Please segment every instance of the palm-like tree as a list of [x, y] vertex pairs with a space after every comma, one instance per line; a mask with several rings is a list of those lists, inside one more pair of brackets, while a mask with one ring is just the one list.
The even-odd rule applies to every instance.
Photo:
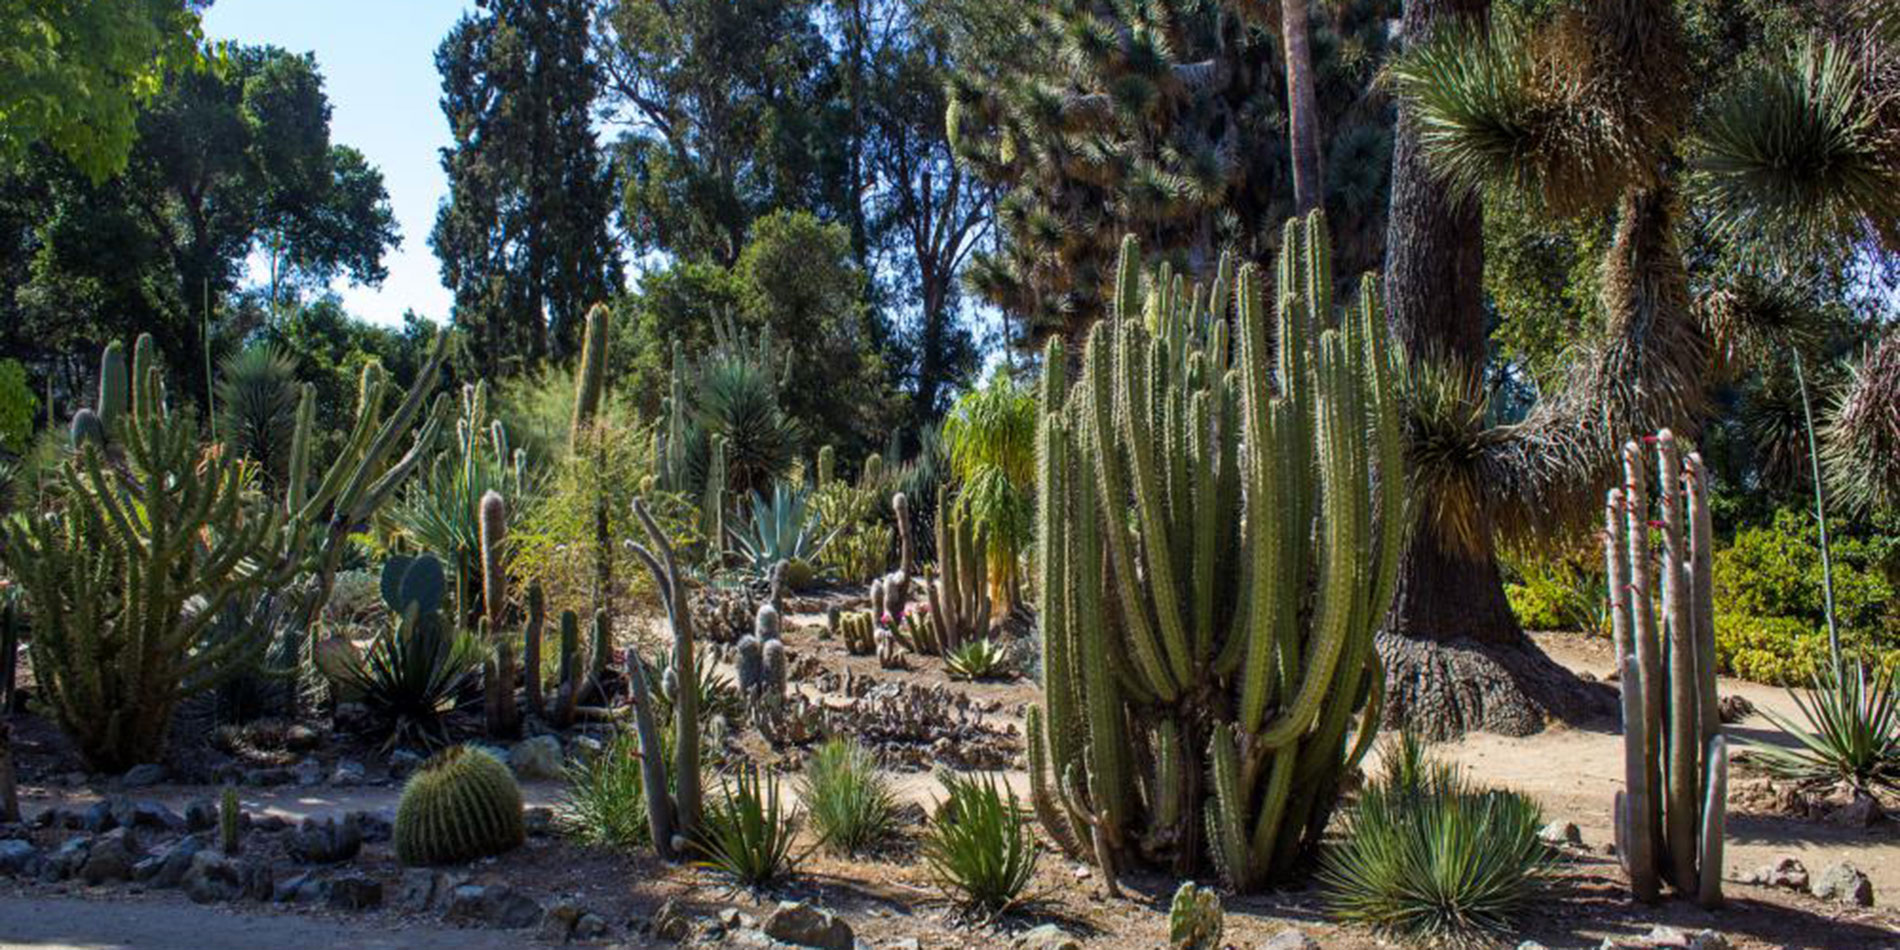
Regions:
[[[1577, 524], [1595, 510], [1622, 439], [1666, 425], [1692, 430], [1702, 411], [1715, 340], [1699, 314], [1680, 237], [1690, 213], [1720, 240], [1783, 260], [1830, 241], [1895, 247], [1900, 202], [1900, 118], [1887, 38], [1860, 24], [1767, 47], [1752, 64], [1720, 72], [1690, 70], [1691, 50], [1671, 0], [1577, 0], [1537, 19], [1449, 0], [1411, 0], [1404, 21], [1412, 45], [1391, 71], [1405, 106], [1395, 164], [1386, 282], [1393, 330], [1427, 368], [1414, 415], [1413, 467], [1421, 520], [1401, 567], [1400, 587], [1383, 645], [1390, 674], [1387, 712], [1438, 734], [1478, 727], [1521, 732], [1594, 702], [1524, 639], [1504, 600], [1493, 550], [1493, 534], [1535, 535]], [[1602, 263], [1603, 332], [1523, 420], [1500, 426], [1485, 412], [1476, 379], [1485, 357], [1478, 228], [1482, 194], [1493, 189], [1528, 195], [1554, 215], [1616, 215], [1615, 235]]]

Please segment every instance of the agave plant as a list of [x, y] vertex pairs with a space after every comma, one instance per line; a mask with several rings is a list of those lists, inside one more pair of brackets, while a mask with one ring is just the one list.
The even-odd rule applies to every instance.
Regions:
[[1808, 729], [1771, 710], [1761, 709], [1762, 714], [1800, 744], [1794, 748], [1765, 744], [1751, 745], [1749, 756], [1777, 775], [1801, 781], [1844, 781], [1863, 792], [1900, 789], [1900, 685], [1892, 668], [1870, 668], [1863, 662], [1845, 662], [1816, 673], [1809, 693], [1790, 692]]
[[792, 851], [798, 824], [798, 813], [783, 808], [778, 779], [748, 763], [722, 784], [723, 798], [706, 813], [700, 849], [704, 856], [701, 866], [724, 872], [748, 887], [762, 887], [793, 873], [800, 857]]
[[809, 492], [782, 481], [774, 484], [769, 498], [756, 492], [752, 495], [750, 516], [743, 532], [732, 531], [732, 540], [751, 571], [764, 576], [778, 562], [784, 561], [792, 573], [786, 580], [793, 587], [810, 578], [813, 566], [832, 537], [832, 533], [823, 533], [823, 527], [808, 506]]
[[953, 679], [984, 680], [1004, 678], [1011, 673], [1009, 651], [1005, 646], [990, 638], [977, 638], [951, 651], [944, 657], [947, 674]]
[[388, 732], [390, 745], [411, 741], [427, 746], [445, 744], [448, 738], [441, 718], [455, 706], [458, 694], [484, 659], [484, 644], [451, 624], [441, 612], [446, 586], [440, 562], [426, 555], [418, 558], [393, 557], [383, 567], [382, 593], [396, 623], [379, 634], [366, 652], [359, 653], [348, 640], [337, 638], [318, 645], [317, 666], [346, 696], [366, 706]]
[[1040, 850], [1031, 830], [1027, 814], [1014, 794], [994, 776], [968, 777], [949, 773], [942, 778], [949, 796], [939, 807], [924, 837], [922, 851], [926, 866], [937, 883], [967, 910], [993, 917], [1017, 905], [1034, 874]]

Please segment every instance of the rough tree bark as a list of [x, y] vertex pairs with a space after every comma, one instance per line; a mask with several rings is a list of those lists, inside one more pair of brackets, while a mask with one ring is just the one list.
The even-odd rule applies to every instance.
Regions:
[[1289, 120], [1289, 145], [1292, 159], [1293, 185], [1296, 213], [1303, 215], [1319, 207], [1323, 202], [1323, 167], [1319, 136], [1316, 97], [1311, 62], [1308, 0], [1281, 0], [1281, 27], [1286, 76]]
[[[1378, 642], [1388, 678], [1384, 717], [1389, 724], [1407, 724], [1436, 739], [1479, 729], [1517, 736], [1539, 731], [1550, 717], [1573, 720], [1611, 711], [1612, 691], [1581, 681], [1548, 658], [1525, 636], [1507, 602], [1496, 558], [1488, 539], [1479, 552], [1454, 551], [1421, 522], [1401, 558], [1396, 599]], [[1483, 262], [1482, 210], [1478, 198], [1455, 196], [1429, 169], [1416, 126], [1402, 107], [1396, 131], [1383, 288], [1390, 329], [1411, 353], [1433, 352], [1460, 358], [1476, 367], [1484, 364], [1486, 338], [1482, 288]], [[1442, 24], [1482, 19], [1488, 12], [1490, 0], [1405, 0], [1402, 42], [1421, 43]]]

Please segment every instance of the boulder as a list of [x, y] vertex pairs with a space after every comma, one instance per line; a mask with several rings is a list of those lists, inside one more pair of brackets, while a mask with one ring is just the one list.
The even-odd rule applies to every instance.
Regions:
[[0, 875], [8, 876], [29, 877], [36, 873], [42, 859], [41, 851], [29, 841], [15, 840], [0, 841]]
[[358, 813], [347, 813], [341, 821], [331, 818], [319, 819], [308, 817], [303, 819], [289, 837], [287, 849], [294, 860], [308, 864], [331, 864], [351, 859], [360, 851], [363, 839]]
[[1825, 868], [1814, 882], [1812, 890], [1814, 896], [1823, 900], [1865, 907], [1874, 906], [1874, 889], [1867, 875], [1848, 862], [1838, 862]]
[[42, 865], [42, 877], [51, 880], [61, 880], [76, 875], [87, 861], [92, 841], [91, 836], [82, 835], [65, 840]]
[[111, 802], [106, 800], [93, 803], [79, 817], [78, 827], [86, 832], [99, 833], [110, 830], [118, 825]]
[[196, 903], [225, 902], [235, 900], [246, 893], [245, 877], [238, 863], [216, 851], [207, 849], [198, 852], [193, 856], [182, 882], [183, 889], [189, 898]]
[[407, 912], [421, 912], [431, 910], [448, 889], [444, 875], [424, 868], [411, 868], [404, 870], [397, 892], [396, 907]]
[[193, 856], [205, 846], [197, 836], [186, 836], [139, 862], [135, 869], [135, 879], [144, 881], [154, 888], [170, 888], [179, 886], [189, 869]]
[[1082, 950], [1082, 944], [1078, 939], [1055, 924], [1043, 924], [1023, 933], [1016, 938], [1013, 944], [1014, 950]]
[[847, 923], [828, 911], [813, 907], [803, 902], [781, 902], [764, 920], [762, 930], [768, 936], [787, 943], [824, 950], [853, 950], [855, 935]]
[[562, 748], [558, 739], [552, 736], [538, 736], [515, 743], [508, 751], [506, 760], [519, 778], [526, 779], [559, 779], [564, 773], [564, 764]]
[[1580, 828], [1572, 821], [1553, 821], [1542, 828], [1538, 833], [1539, 840], [1553, 847], [1580, 847], [1583, 843]]
[[297, 903], [312, 904], [324, 901], [328, 893], [327, 883], [320, 879], [315, 872], [303, 872], [285, 880], [277, 881], [273, 884], [271, 900], [276, 903]]
[[175, 833], [187, 830], [188, 821], [163, 803], [147, 800], [132, 801], [120, 798], [111, 801], [112, 815], [119, 826]]
[[121, 777], [121, 784], [128, 788], [144, 788], [159, 784], [165, 780], [166, 770], [162, 765], [155, 763], [147, 763], [134, 766]]
[[134, 866], [141, 854], [129, 828], [117, 828], [93, 838], [85, 861], [78, 871], [79, 877], [89, 884], [96, 885], [108, 882], [131, 880]]
[[327, 903], [330, 908], [344, 910], [363, 910], [381, 906], [384, 898], [383, 886], [380, 881], [360, 872], [351, 872], [332, 878], [328, 883]]
[[359, 762], [346, 759], [338, 761], [332, 772], [329, 780], [331, 785], [337, 787], [352, 787], [364, 785], [366, 781], [366, 774], [365, 767]]

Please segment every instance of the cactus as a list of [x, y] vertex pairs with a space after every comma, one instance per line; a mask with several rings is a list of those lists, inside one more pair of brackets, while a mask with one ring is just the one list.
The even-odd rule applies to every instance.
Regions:
[[603, 681], [613, 650], [611, 620], [605, 608], [595, 610], [594, 618], [593, 653], [591, 664], [591, 672], [597, 681]]
[[986, 536], [965, 513], [953, 510], [947, 499], [946, 490], [940, 487], [937, 504], [937, 551], [939, 576], [927, 584], [931, 610], [928, 618], [934, 629], [935, 653], [946, 654], [971, 641], [987, 637], [991, 618], [991, 606], [983, 552], [987, 549]]
[[399, 862], [410, 866], [455, 863], [504, 853], [522, 844], [526, 836], [520, 788], [508, 767], [489, 753], [467, 746], [455, 746], [440, 752], [424, 763], [404, 786], [394, 823], [393, 842]]
[[564, 728], [574, 721], [581, 693], [585, 686], [585, 677], [583, 673], [578, 616], [573, 610], [566, 610], [561, 614], [559, 649], [558, 677], [553, 704], [543, 712], [543, 716], [558, 727]]
[[[1213, 868], [1237, 891], [1253, 891], [1287, 876], [1317, 841], [1338, 798], [1339, 782], [1364, 753], [1376, 729], [1383, 682], [1372, 636], [1391, 600], [1401, 540], [1404, 479], [1395, 371], [1374, 280], [1364, 280], [1355, 306], [1335, 312], [1323, 217], [1289, 221], [1280, 261], [1277, 306], [1269, 310], [1262, 273], [1224, 261], [1211, 293], [1161, 273], [1144, 296], [1135, 241], [1124, 242], [1111, 313], [1091, 329], [1075, 386], [1062, 379], [1068, 363], [1060, 338], [1049, 341], [1039, 411], [1037, 535], [1043, 687], [1031, 757], [1032, 806], [1055, 842], [1096, 862], [1112, 894], [1122, 866], [1165, 864], [1184, 877]], [[941, 558], [957, 564], [975, 547], [945, 529]]]
[[241, 849], [241, 823], [242, 813], [236, 787], [227, 786], [223, 789], [220, 799], [218, 816], [220, 848], [225, 856], [236, 856]]
[[570, 434], [570, 454], [579, 455], [601, 406], [607, 387], [607, 376], [610, 312], [604, 304], [595, 304], [586, 315], [583, 344], [576, 375], [576, 392], [574, 413]]
[[[1614, 802], [1617, 851], [1639, 900], [1657, 900], [1663, 883], [1708, 908], [1720, 906], [1728, 753], [1720, 722], [1717, 689], [1712, 572], [1713, 534], [1708, 505], [1708, 478], [1700, 456], [1692, 451], [1684, 458], [1672, 432], [1665, 430], [1655, 435], [1661, 563], [1652, 565], [1652, 536], [1643, 446], [1631, 441], [1623, 450], [1625, 485], [1608, 493], [1605, 514], [1605, 557], [1611, 593], [1612, 627], [1620, 667], [1627, 786]], [[1652, 595], [1655, 569], [1660, 569], [1662, 623], [1659, 631]]]
[[710, 542], [715, 559], [722, 559], [726, 549], [726, 488], [728, 480], [728, 441], [723, 434], [714, 433], [708, 437], [708, 468], [701, 500], [701, 531]]
[[881, 669], [896, 670], [906, 668], [903, 645], [892, 629], [878, 628], [874, 636], [875, 653]]
[[828, 444], [821, 447], [817, 454], [815, 466], [815, 488], [822, 489], [831, 483], [835, 475], [836, 456], [835, 449], [832, 445]]
[[780, 636], [780, 613], [770, 602], [760, 605], [756, 614], [753, 633], [741, 638], [736, 645], [737, 656], [735, 666], [740, 689], [749, 699], [768, 702], [783, 695], [786, 687], [784, 649]]
[[870, 612], [853, 612], [840, 617], [839, 631], [848, 654], [859, 656], [870, 655], [876, 651], [876, 635], [881, 629]]
[[484, 611], [480, 621], [481, 641], [490, 646], [490, 655], [484, 662], [484, 685], [486, 725], [490, 736], [513, 736], [520, 730], [515, 697], [516, 669], [514, 643], [502, 633], [506, 604], [506, 571], [502, 558], [502, 546], [507, 531], [505, 502], [498, 492], [491, 490], [483, 495], [478, 510], [481, 567]]
[[523, 673], [524, 691], [529, 712], [538, 717], [545, 717], [541, 663], [542, 659], [542, 633], [545, 617], [545, 595], [539, 584], [532, 584], [528, 592], [528, 622], [524, 632], [523, 655], [524, 668]]
[[[700, 765], [700, 721], [697, 689], [676, 687], [672, 709], [673, 727], [671, 784], [666, 765], [666, 748], [654, 717], [655, 699], [644, 662], [630, 662], [628, 671], [643, 762], [643, 779], [651, 836], [662, 858], [673, 861], [685, 853], [698, 834], [703, 807]], [[694, 634], [686, 587], [670, 542], [640, 501], [635, 500], [632, 512], [647, 534], [648, 546], [629, 541], [629, 546], [649, 571], [660, 593], [673, 636], [670, 673], [675, 684], [698, 684]]]
[[861, 484], [868, 487], [874, 487], [881, 484], [885, 475], [883, 456], [874, 453], [867, 456], [864, 461], [860, 477]]
[[101, 432], [117, 423], [123, 416], [130, 403], [128, 379], [123, 344], [116, 340], [107, 344], [102, 351], [98, 384], [98, 395], [94, 412], [102, 427]]
[[69, 430], [69, 447], [76, 452], [89, 445], [103, 450], [106, 446], [106, 428], [101, 419], [93, 410], [82, 408], [72, 418]]
[[1224, 924], [1223, 910], [1218, 894], [1211, 888], [1198, 886], [1191, 882], [1183, 882], [1177, 890], [1171, 902], [1169, 920], [1169, 941], [1171, 950], [1216, 950], [1220, 947]]
[[503, 546], [507, 530], [506, 504], [501, 494], [491, 489], [481, 497], [478, 507], [479, 539], [484, 615], [492, 626], [498, 629], [503, 621], [506, 604], [506, 570], [503, 560]]

